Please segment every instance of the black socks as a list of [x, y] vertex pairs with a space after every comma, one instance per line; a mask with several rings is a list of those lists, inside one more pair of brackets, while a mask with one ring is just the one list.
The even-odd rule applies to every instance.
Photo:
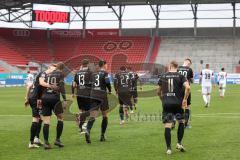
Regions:
[[190, 111], [191, 110], [187, 109], [185, 111], [185, 128], [188, 124], [188, 123], [190, 115]]
[[86, 118], [86, 113], [85, 115], [84, 113], [80, 115], [80, 120], [79, 127], [82, 131], [82, 127], [85, 122]]
[[63, 121], [58, 121], [56, 129], [57, 136], [56, 134], [56, 140], [60, 140], [61, 134], [62, 136], [63, 126]]
[[124, 120], [124, 114], [123, 107], [120, 106], [119, 110], [120, 120]]
[[44, 140], [46, 144], [48, 143], [49, 131], [49, 124], [44, 124], [43, 128], [43, 132]]
[[178, 139], [178, 143], [181, 144], [183, 138], [184, 132], [184, 123], [179, 123], [177, 135]]
[[171, 149], [171, 128], [165, 128], [165, 139], [167, 147], [167, 149]]
[[104, 135], [106, 131], [108, 123], [108, 117], [103, 117], [101, 127], [101, 134]]
[[90, 117], [90, 119], [88, 121], [87, 126], [87, 130], [90, 132], [95, 121], [95, 118], [94, 117]]
[[30, 131], [30, 140], [31, 144], [33, 144], [34, 138], [36, 135], [38, 124], [37, 122], [32, 122], [31, 128]]
[[37, 126], [36, 136], [38, 139], [41, 131], [42, 121], [42, 120], [40, 119]]

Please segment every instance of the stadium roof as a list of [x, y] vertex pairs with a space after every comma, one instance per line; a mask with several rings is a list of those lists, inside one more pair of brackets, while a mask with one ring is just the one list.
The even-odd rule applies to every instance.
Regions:
[[74, 6], [98, 6], [117, 5], [143, 5], [152, 4], [152, 5], [159, 4], [164, 5], [183, 4], [189, 4], [191, 3], [196, 4], [194, 3], [203, 4], [211, 4], [224, 3], [228, 3], [235, 2], [239, 4], [240, 0], [0, 0], [0, 9], [20, 8], [24, 8], [31, 7], [31, 3], [40, 3], [53, 4], [57, 4], [66, 5], [66, 4]]

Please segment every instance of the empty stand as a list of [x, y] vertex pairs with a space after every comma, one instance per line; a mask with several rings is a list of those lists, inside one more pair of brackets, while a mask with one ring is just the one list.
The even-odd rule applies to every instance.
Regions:
[[19, 53], [20, 54], [25, 57], [30, 61], [40, 62], [41, 63], [46, 62], [50, 62], [54, 60], [54, 58], [49, 51], [48, 41], [49, 40], [40, 38], [41, 39], [27, 38], [20, 38], [12, 37], [7, 40], [9, 41], [16, 46]]
[[29, 61], [27, 59], [16, 51], [16, 46], [12, 45], [8, 41], [1, 37], [0, 38], [0, 59], [5, 61], [11, 65], [27, 65], [25, 64]]
[[[193, 63], [193, 69], [198, 72], [208, 62], [213, 70], [214, 69], [216, 72], [220, 70], [221, 67], [225, 67], [227, 72], [235, 72], [235, 67], [240, 59], [240, 55], [239, 51], [240, 47], [240, 40], [236, 38], [237, 39], [229, 38], [191, 38], [167, 37], [169, 38], [163, 37], [161, 40], [161, 46], [158, 53], [157, 57], [156, 62], [164, 65], [168, 64], [171, 60], [175, 60], [182, 64], [183, 60], [188, 57], [192, 59]], [[200, 60], [203, 60], [203, 65], [200, 64]]]

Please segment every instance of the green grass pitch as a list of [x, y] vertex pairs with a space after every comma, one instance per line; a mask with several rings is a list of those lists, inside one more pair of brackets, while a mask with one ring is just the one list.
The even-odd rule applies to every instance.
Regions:
[[[46, 151], [42, 148], [31, 150], [27, 148], [29, 140], [29, 130], [31, 123], [31, 115], [30, 108], [24, 108], [23, 103], [25, 92], [25, 88], [0, 88], [0, 160], [36, 160], [40, 159], [55, 160], [69, 160], [73, 159], [80, 160], [163, 160], [167, 159], [176, 160], [240, 160], [240, 154], [240, 86], [234, 85], [229, 85], [227, 89], [225, 99], [221, 100], [218, 96], [218, 90], [214, 89], [212, 97], [211, 107], [207, 109], [203, 107], [203, 102], [199, 85], [192, 85], [192, 129], [186, 129], [183, 143], [187, 150], [186, 154], [178, 152], [174, 149], [176, 144], [176, 128], [172, 133], [173, 154], [168, 157], [165, 153], [164, 129], [161, 120], [153, 120], [146, 116], [151, 114], [155, 114], [159, 115], [161, 111], [161, 104], [157, 96], [150, 98], [140, 98], [137, 112], [143, 116], [139, 118], [134, 118], [122, 127], [119, 124], [118, 109], [113, 110], [110, 114], [108, 130], [107, 131], [107, 141], [104, 143], [99, 142], [101, 117], [98, 118], [93, 128], [91, 136], [92, 141], [92, 145], [87, 145], [84, 140], [84, 136], [79, 135], [75, 122], [71, 121], [64, 122], [64, 131], [62, 137], [65, 147], [61, 149], [54, 147], [54, 149]], [[52, 119], [50, 134], [50, 142], [54, 142], [55, 134], [56, 119], [54, 116]], [[77, 110], [76, 102], [74, 102], [72, 108], [73, 112]]]

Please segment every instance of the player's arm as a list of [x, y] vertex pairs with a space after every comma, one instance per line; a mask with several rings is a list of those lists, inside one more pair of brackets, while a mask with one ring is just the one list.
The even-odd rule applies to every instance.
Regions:
[[27, 106], [29, 103], [28, 104], [29, 95], [30, 91], [33, 86], [33, 84], [29, 85], [27, 85], [26, 88], [25, 103], [26, 108]]
[[77, 74], [75, 74], [74, 79], [72, 83], [71, 89], [72, 97], [74, 97], [75, 93], [75, 89], [77, 86]]
[[216, 86], [215, 77], [213, 72], [212, 71], [211, 79], [212, 83], [214, 85], [214, 89]]
[[190, 86], [188, 82], [186, 80], [183, 84], [185, 88], [185, 92], [182, 105], [183, 107], [187, 107], [187, 100], [189, 96], [190, 92]]
[[159, 97], [161, 101], [163, 97], [162, 92], [162, 81], [161, 76], [158, 82], [157, 94]]
[[74, 82], [72, 82], [71, 87], [72, 98], [73, 96], [74, 98], [75, 87], [74, 86]]
[[66, 101], [66, 96], [65, 85], [64, 80], [61, 80], [60, 83], [60, 92], [64, 101]]
[[202, 71], [201, 71], [199, 79], [199, 84], [203, 83], [202, 82], [202, 78], [203, 74], [202, 76]]
[[190, 67], [190, 82], [188, 83], [193, 83], [194, 81], [194, 74], [192, 69]]
[[55, 88], [56, 90], [56, 86], [54, 87], [55, 86], [48, 84], [50, 83], [45, 82], [46, 73], [42, 73], [41, 77], [39, 79], [39, 84], [44, 87], [54, 89]]
[[109, 93], [111, 93], [111, 87], [110, 80], [108, 76], [108, 74], [105, 75], [105, 80], [106, 86], [108, 90]]
[[118, 88], [117, 90], [118, 82], [118, 75], [115, 75], [114, 80], [114, 87], [116, 94], [118, 90]]
[[162, 96], [163, 98], [162, 93], [162, 87], [160, 86], [158, 86], [157, 91], [157, 95], [159, 96], [160, 100], [162, 100]]
[[142, 82], [139, 76], [138, 75], [137, 73], [136, 75], [138, 83], [139, 81], [140, 88], [142, 91], [142, 86], [143, 86]]

